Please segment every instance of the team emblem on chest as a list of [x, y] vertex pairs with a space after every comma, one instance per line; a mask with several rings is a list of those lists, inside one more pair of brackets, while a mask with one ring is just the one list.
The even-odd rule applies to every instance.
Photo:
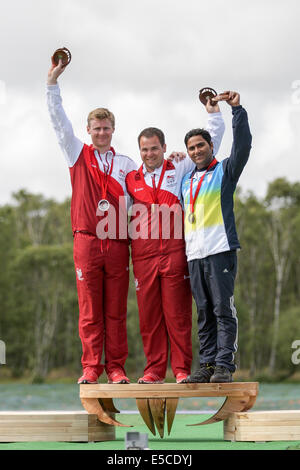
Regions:
[[173, 186], [176, 184], [176, 176], [174, 173], [172, 174], [167, 175], [166, 179], [166, 183], [168, 187]]
[[123, 180], [124, 181], [126, 176], [126, 172], [122, 169], [120, 169], [119, 172], [119, 179]]

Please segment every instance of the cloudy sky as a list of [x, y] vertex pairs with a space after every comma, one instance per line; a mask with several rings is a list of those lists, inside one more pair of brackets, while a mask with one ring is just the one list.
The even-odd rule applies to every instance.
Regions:
[[[136, 137], [143, 127], [154, 126], [164, 129], [168, 150], [184, 150], [183, 137], [188, 129], [206, 125], [206, 113], [198, 98], [198, 89], [209, 85], [219, 91], [231, 89], [241, 92], [241, 102], [248, 111], [253, 139], [253, 147], [250, 159], [240, 179], [240, 185], [244, 191], [252, 189], [259, 197], [264, 196], [268, 183], [277, 177], [285, 176], [291, 181], [300, 180], [300, 71], [299, 62], [300, 50], [299, 29], [300, 5], [298, 0], [234, 0], [207, 2], [198, 0], [17, 0], [9, 3], [5, 0], [0, 0], [1, 11], [0, 24], [0, 205], [10, 201], [12, 192], [25, 188], [29, 191], [62, 200], [71, 193], [68, 170], [48, 117], [45, 98], [45, 84], [51, 56], [58, 47], [68, 46], [72, 53], [72, 61], [59, 80], [65, 109], [79, 138], [90, 143], [86, 130], [86, 116], [91, 109], [102, 106], [110, 108], [116, 116], [116, 128], [113, 144], [116, 149], [140, 162]], [[230, 107], [225, 103], [221, 104], [226, 124], [226, 133], [218, 156], [221, 160], [229, 155], [232, 135]]]

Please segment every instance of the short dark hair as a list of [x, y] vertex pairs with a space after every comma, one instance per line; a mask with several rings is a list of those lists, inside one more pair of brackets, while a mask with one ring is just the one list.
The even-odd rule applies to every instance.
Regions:
[[165, 138], [164, 133], [159, 129], [154, 127], [150, 127], [143, 130], [142, 130], [138, 137], [138, 143], [140, 148], [140, 143], [141, 137], [145, 137], [148, 138], [152, 137], [157, 136], [162, 147], [163, 146], [165, 145]]
[[197, 136], [199, 135], [203, 137], [203, 139], [207, 141], [210, 145], [212, 141], [210, 133], [205, 129], [201, 128], [196, 128], [198, 129], [193, 129], [188, 132], [185, 136], [184, 141], [187, 148], [187, 146], [188, 140], [192, 137]]

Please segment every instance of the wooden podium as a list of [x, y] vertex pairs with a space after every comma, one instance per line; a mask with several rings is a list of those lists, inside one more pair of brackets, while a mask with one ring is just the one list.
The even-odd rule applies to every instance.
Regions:
[[145, 423], [154, 436], [157, 430], [162, 439], [164, 435], [164, 431], [165, 415], [167, 419], [168, 434], [170, 434], [177, 407], [179, 398], [198, 397], [226, 397], [225, 402], [215, 415], [201, 423], [193, 424], [193, 426], [213, 423], [227, 419], [231, 413], [248, 411], [254, 405], [258, 392], [258, 382], [238, 382], [234, 383], [174, 384], [176, 383], [155, 384], [85, 384], [80, 385], [80, 398], [83, 406], [88, 413], [97, 415], [99, 420], [103, 423], [115, 426], [128, 426], [121, 423], [114, 418], [113, 414], [120, 412], [114, 407], [113, 398], [132, 398], [136, 399], [137, 407]]
[[72, 412], [56, 411], [12, 411], [0, 412], [0, 442], [43, 441], [93, 442], [110, 441], [115, 440], [117, 426], [129, 426], [116, 421], [115, 416], [119, 411], [114, 407], [113, 398], [135, 398], [138, 409], [145, 423], [151, 432], [155, 435], [157, 430], [162, 439], [166, 420], [169, 435], [170, 434], [179, 398], [196, 397], [225, 397], [224, 403], [214, 416], [202, 422], [187, 426], [198, 426], [223, 421], [224, 427], [224, 440], [237, 441], [251, 441], [300, 440], [300, 410], [264, 411], [249, 411], [254, 404], [258, 393], [258, 382], [244, 383], [200, 384], [177, 384], [171, 383], [150, 385], [140, 384], [116, 385], [103, 384], [87, 385], [80, 385], [80, 396], [82, 404], [85, 410]]

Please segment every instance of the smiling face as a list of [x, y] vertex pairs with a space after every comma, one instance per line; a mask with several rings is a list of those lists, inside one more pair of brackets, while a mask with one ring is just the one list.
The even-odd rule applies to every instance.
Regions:
[[152, 172], [155, 168], [159, 168], [163, 163], [164, 158], [164, 154], [166, 151], [166, 144], [162, 145], [158, 137], [155, 135], [151, 137], [142, 136], [139, 141], [140, 151], [141, 158], [144, 163], [146, 167], [147, 171]]
[[95, 148], [101, 152], [99, 153], [104, 153], [110, 149], [111, 145], [112, 135], [114, 131], [111, 121], [107, 118], [103, 119], [91, 119], [89, 124], [87, 127], [87, 131], [91, 136], [92, 142]]
[[198, 169], [206, 169], [213, 159], [213, 144], [208, 142], [200, 135], [196, 135], [189, 138], [187, 142], [187, 150], [188, 154], [191, 159], [196, 165]]

